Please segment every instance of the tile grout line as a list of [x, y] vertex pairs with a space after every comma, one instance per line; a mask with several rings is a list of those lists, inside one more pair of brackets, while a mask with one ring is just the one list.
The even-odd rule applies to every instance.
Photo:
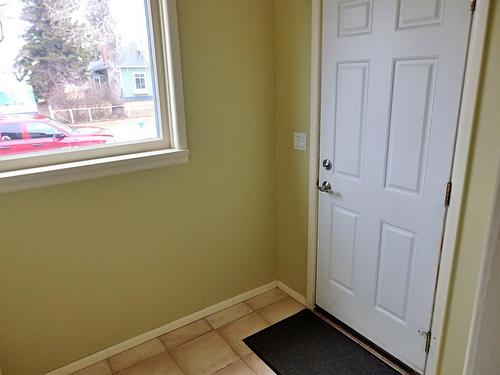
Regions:
[[[161, 342], [161, 343], [165, 349], [165, 353], [170, 357], [177, 366], [183, 375], [186, 375], [179, 363], [176, 360], [171, 354], [171, 351], [176, 348], [184, 344], [177, 345], [169, 350], [166, 345], [160, 337], [164, 336], [165, 335], [161, 335], [156, 338], [157, 339]], [[204, 335], [202, 334], [189, 341], [191, 341]], [[188, 325], [183, 326], [179, 328], [179, 329], [184, 327]], [[203, 318], [199, 320], [205, 320], [205, 318]], [[207, 333], [211, 332], [213, 330], [206, 332]], [[208, 326], [211, 327], [208, 323], [207, 321]], [[115, 375], [117, 374], [112, 374]]]
[[224, 325], [217, 328], [214, 328], [214, 332], [215, 330], [219, 336], [238, 357], [239, 359], [236, 361], [228, 365], [223, 368], [218, 370], [212, 374], [210, 375], [215, 375], [220, 371], [221, 371], [234, 364], [244, 359], [240, 356], [230, 344], [226, 337], [222, 334], [221, 329], [222, 329], [237, 321], [254, 313], [256, 313], [255, 312], [252, 307], [251, 307], [243, 301], [242, 303], [248, 307], [251, 311], [251, 312], [240, 317], [227, 323]]
[[287, 298], [289, 298], [296, 302], [300, 304], [305, 308], [308, 309], [307, 306], [306, 306], [301, 303], [297, 301], [292, 297], [288, 295], [285, 296], [285, 297], [278, 300], [270, 304], [263, 306], [259, 309], [254, 312], [270, 325], [276, 324], [278, 322], [274, 322], [274, 323], [269, 321], [263, 316], [259, 313], [262, 310], [278, 303], [286, 299]]
[[262, 316], [259, 312], [260, 311], [255, 311], [256, 314], [261, 318], [268, 324], [271, 326], [273, 324], [270, 322]]
[[116, 373], [112, 370], [111, 365], [108, 359], [110, 358], [106, 358], [104, 361], [106, 364], [109, 370], [110, 374], [112, 374], [112, 375]]
[[[243, 361], [247, 367], [249, 367], [252, 372], [256, 375], [258, 375], [254, 370], [254, 369], [249, 366], [241, 355], [235, 351], [229, 342], [226, 338], [219, 330], [225, 326], [223, 326], [218, 329], [215, 330], [219, 335], [222, 339], [237, 356], [238, 356], [239, 360], [228, 365], [223, 368], [216, 371], [215, 373], [211, 374], [212, 375], [216, 375], [218, 372], [223, 370], [230, 366], [231, 366], [240, 361]], [[254, 313], [256, 313], [256, 311], [254, 311], [250, 314], [248, 314], [229, 323], [226, 326]], [[252, 353], [245, 357], [247, 357], [255, 353], [252, 351], [250, 352]]]
[[[238, 356], [239, 360], [230, 364], [223, 368], [210, 375], [215, 375], [226, 368], [231, 366], [240, 361], [242, 361], [255, 375], [259, 375], [255, 371], [244, 359], [247, 358], [255, 354], [252, 350], [251, 353], [244, 357], [237, 353], [225, 336], [222, 334], [221, 330], [230, 325], [240, 320], [253, 314], [259, 317], [271, 327], [272, 323], [265, 319], [259, 312], [261, 310], [265, 308], [273, 305], [287, 298], [294, 298], [286, 293], [282, 297], [268, 304], [262, 306], [258, 309], [254, 309], [253, 307], [246, 303], [248, 300], [241, 302], [250, 308], [251, 312], [229, 322], [224, 325], [214, 329], [219, 335], [222, 339], [231, 349], [234, 353]], [[260, 295], [265, 294], [264, 292]]]
[[174, 362], [177, 366], [183, 375], [187, 375], [186, 374], [180, 364], [170, 353], [171, 352], [167, 352], [170, 357]]
[[[254, 310], [256, 312], [283, 300], [287, 298], [291, 298], [295, 300], [292, 296], [288, 294], [284, 291], [278, 288], [274, 288], [284, 293], [282, 294], [285, 294], [274, 301], [268, 304], [262, 306], [256, 309], [253, 309], [249, 304], [248, 306]], [[269, 292], [266, 292], [254, 297], [252, 298], [255, 298]], [[273, 288], [271, 291], [274, 290]]]
[[[222, 329], [239, 320], [257, 312], [247, 305], [252, 311], [217, 328], [214, 328], [205, 318], [199, 319], [206, 321], [211, 330], [204, 333], [194, 337], [189, 340], [175, 346], [169, 349], [166, 346], [160, 338], [160, 340], [165, 348], [167, 353], [170, 355], [171, 352], [179, 348], [179, 347], [189, 343], [203, 336], [215, 331], [230, 347], [234, 351], [220, 331]], [[243, 358], [235, 352], [242, 360]], [[185, 327], [184, 326], [178, 329]], [[158, 340], [160, 336], [159, 335]]]
[[[244, 357], [235, 351], [220, 330], [234, 323], [239, 320], [244, 318], [252, 314], [256, 314], [259, 317], [270, 326], [274, 325], [263, 317], [263, 316], [259, 314], [259, 311], [263, 309], [273, 305], [287, 298], [292, 298], [290, 299], [296, 300], [294, 298], [285, 293], [285, 296], [273, 302], [263, 306], [259, 309], [254, 309], [250, 306], [244, 302], [252, 311], [252, 312], [238, 318], [214, 330], [218, 332], [219, 335], [223, 340], [239, 358], [239, 360], [244, 362], [249, 369], [256, 375], [258, 375], [253, 368], [249, 366], [245, 359], [249, 357], [253, 354], [255, 354], [250, 348], [251, 353]], [[236, 361], [221, 369], [210, 375], [216, 375], [220, 371], [238, 362]], [[304, 304], [298, 302], [302, 305]]]
[[[248, 307], [252, 311], [239, 317], [215, 329], [206, 318], [199, 319], [205, 321], [211, 329], [207, 332], [204, 333], [189, 340], [170, 349], [167, 348], [161, 339], [160, 340], [165, 347], [166, 351], [178, 366], [181, 371], [185, 374], [182, 370], [180, 365], [170, 353], [181, 346], [189, 343], [203, 336], [212, 332], [216, 332], [217, 334], [238, 358], [238, 360], [216, 371], [209, 375], [214, 375], [218, 372], [244, 359], [235, 351], [227, 340], [224, 336], [220, 331], [222, 329], [239, 320], [257, 312], [254, 309], [243, 301], [241, 303]], [[237, 304], [234, 305], [223, 310], [222, 311], [229, 309]], [[254, 373], [253, 369], [250, 370]], [[184, 326], [178, 329], [185, 327]]]
[[222, 370], [236, 363], [240, 360], [242, 360], [242, 358], [232, 347], [223, 335], [217, 330], [215, 330], [219, 336], [233, 352], [234, 353], [238, 356], [239, 359], [236, 361], [216, 371], [212, 374], [210, 375], [213, 375]]
[[[203, 320], [205, 321], [210, 329], [209, 331], [205, 332], [194, 337], [171, 348], [169, 350], [166, 346], [160, 338], [160, 340], [165, 347], [167, 352], [170, 354], [173, 351], [177, 349], [181, 346], [188, 343], [193, 341], [211, 332], [217, 330], [211, 326], [205, 318], [202, 318], [190, 324]], [[177, 329], [180, 329], [185, 327], [189, 324], [186, 325], [181, 327]], [[158, 336], [158, 338], [159, 338], [165, 335], [160, 335], [162, 336]], [[174, 330], [170, 332], [174, 332], [177, 330]]]
[[[215, 330], [217, 330], [226, 326], [230, 324], [239, 319], [249, 315], [255, 312], [255, 310], [243, 301], [239, 303], [229, 307], [214, 314], [211, 315], [214, 315], [229, 309], [239, 304], [243, 304], [248, 307], [251, 311], [251, 312], [245, 314], [231, 321], [230, 321], [219, 327], [213, 327], [211, 323], [205, 318], [204, 318], [212, 329]], [[207, 318], [210, 317], [209, 315]]]
[[[166, 353], [169, 354], [165, 346], [158, 337], [151, 340], [149, 341], [152, 341], [158, 339], [161, 343], [165, 350], [162, 352], [154, 355], [138, 362], [120, 370], [116, 372], [114, 372], [109, 361], [109, 358], [106, 358], [106, 361], [110, 370], [112, 374], [113, 375], [119, 374], [119, 373], [127, 370], [133, 367], [141, 364], [147, 361], [164, 354]], [[123, 353], [122, 351], [121, 353], [117, 353], [119, 354]]]
[[[167, 347], [166, 345], [160, 337], [165, 336], [163, 335], [157, 337], [158, 339], [164, 347], [165, 348], [165, 352], [172, 360], [177, 366], [180, 371], [183, 375], [187, 375], [185, 373], [178, 362], [176, 360], [170, 353], [170, 351]], [[201, 335], [199, 336], [195, 337], [197, 338], [203, 336]], [[171, 349], [173, 349], [179, 346], [181, 345], [179, 345], [175, 347]], [[203, 318], [199, 320], [206, 320]], [[210, 332], [212, 331], [209, 331], [206, 333]], [[185, 327], [184, 325], [183, 327]], [[207, 323], [208, 325], [208, 322]]]

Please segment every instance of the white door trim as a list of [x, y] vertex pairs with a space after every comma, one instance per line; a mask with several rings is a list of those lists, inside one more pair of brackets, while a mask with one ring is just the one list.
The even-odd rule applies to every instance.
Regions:
[[[432, 375], [437, 373], [441, 351], [441, 342], [447, 310], [447, 302], [458, 235], [467, 169], [479, 87], [484, 47], [487, 29], [490, 0], [478, 0], [476, 6], [473, 19], [467, 61], [455, 153], [453, 162], [452, 175], [453, 191], [446, 221], [440, 267], [438, 278], [432, 328], [432, 336], [433, 342], [428, 356], [425, 374]], [[313, 307], [315, 303], [316, 287], [316, 265], [318, 224], [317, 220], [318, 210], [318, 194], [315, 186], [318, 176], [320, 114], [321, 66], [321, 46], [322, 0], [312, 0], [311, 78], [310, 109], [310, 156], [308, 210], [307, 287], [306, 299], [308, 307]]]
[[310, 309], [315, 307], [316, 283], [317, 242], [318, 226], [318, 196], [316, 186], [319, 174], [318, 166], [319, 160], [320, 130], [321, 84], [322, 18], [322, 0], [312, 0], [312, 24], [311, 57], [310, 108], [310, 122], [309, 137], [310, 141], [309, 150], [309, 162], [308, 223], [307, 270], [307, 282], [306, 297], [307, 305]]

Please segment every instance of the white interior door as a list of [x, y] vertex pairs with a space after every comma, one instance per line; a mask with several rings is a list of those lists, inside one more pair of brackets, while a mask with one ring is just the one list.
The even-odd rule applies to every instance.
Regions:
[[450, 175], [459, 111], [471, 16], [468, 0], [323, 0], [323, 39], [321, 136], [320, 159], [331, 161], [332, 167], [320, 165], [320, 182], [330, 183], [333, 191], [320, 193], [317, 283], [317, 304], [390, 353], [419, 372], [424, 372], [426, 357], [425, 348], [426, 336], [421, 334], [430, 330], [443, 227], [446, 211], [444, 199]]

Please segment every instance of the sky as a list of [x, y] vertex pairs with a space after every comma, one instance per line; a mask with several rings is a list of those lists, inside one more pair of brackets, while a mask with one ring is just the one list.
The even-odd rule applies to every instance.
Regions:
[[19, 17], [22, 9], [22, 3], [18, 0], [0, 0], [0, 19], [2, 23], [2, 27], [4, 36], [4, 40], [0, 44], [0, 56], [3, 56], [0, 60], [0, 71], [11, 70], [13, 62], [19, 51], [20, 47], [24, 42], [21, 37], [24, 31], [25, 26], [23, 22], [19, 21]]
[[138, 40], [144, 40], [147, 38], [145, 8], [144, 0], [126, 0], [126, 6], [124, 6], [124, 0], [110, 0], [111, 6], [111, 12], [116, 23], [118, 33], [121, 35], [122, 41], [126, 42], [130, 42]]

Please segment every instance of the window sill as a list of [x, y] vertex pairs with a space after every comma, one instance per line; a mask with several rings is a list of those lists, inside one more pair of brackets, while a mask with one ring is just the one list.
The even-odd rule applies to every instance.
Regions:
[[186, 163], [188, 162], [189, 150], [180, 150], [170, 149], [165, 150], [145, 152], [74, 162], [0, 173], [0, 193], [11, 192], [25, 190], [47, 186], [127, 173]]

